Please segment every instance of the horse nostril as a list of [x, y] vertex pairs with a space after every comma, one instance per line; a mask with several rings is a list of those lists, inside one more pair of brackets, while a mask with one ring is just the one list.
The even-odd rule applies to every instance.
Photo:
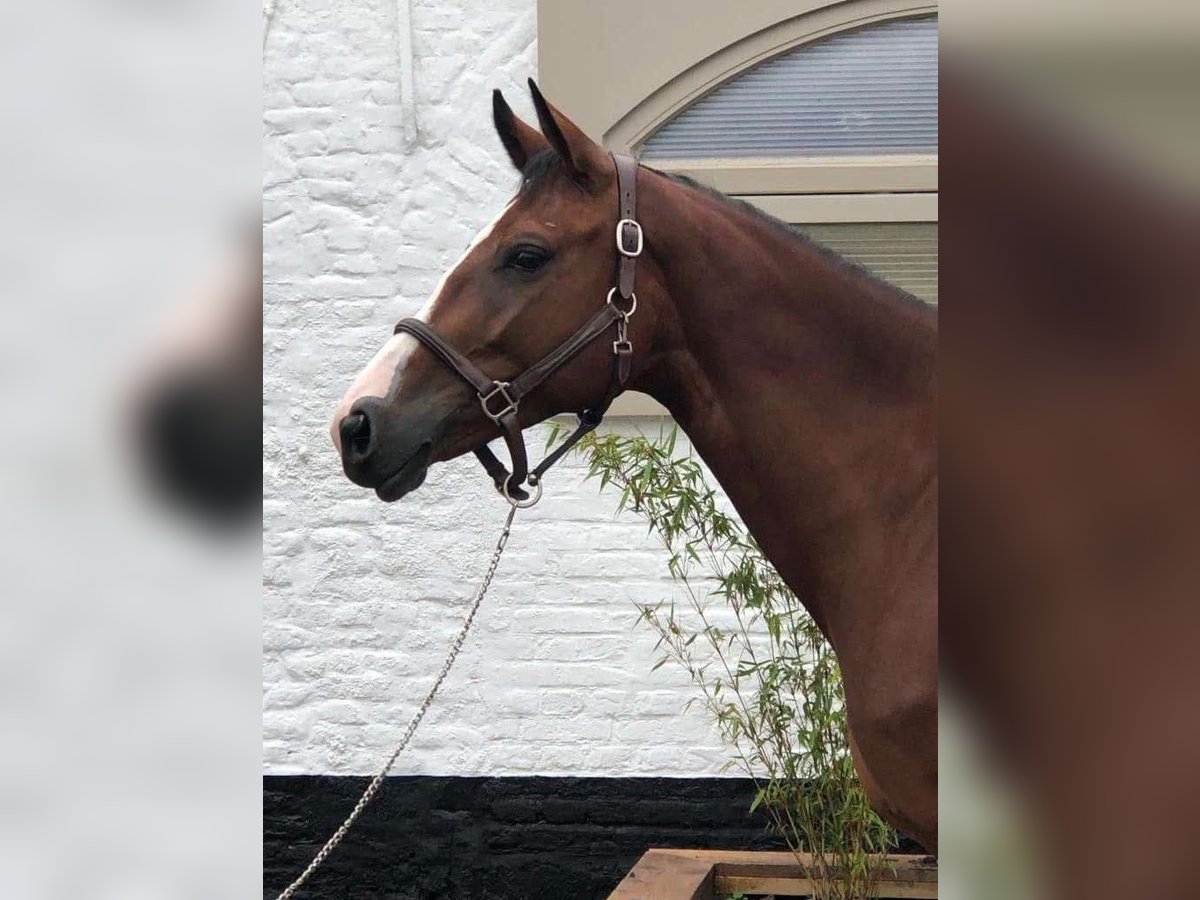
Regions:
[[361, 412], [353, 412], [342, 419], [339, 425], [339, 430], [344, 455], [349, 461], [361, 462], [371, 455], [372, 447], [372, 430], [368, 416]]

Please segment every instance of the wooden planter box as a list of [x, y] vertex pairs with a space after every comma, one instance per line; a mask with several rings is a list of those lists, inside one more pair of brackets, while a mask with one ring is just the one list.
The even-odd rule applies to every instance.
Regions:
[[[733, 893], [768, 894], [781, 898], [810, 896], [813, 889], [804, 867], [791, 852], [754, 852], [651, 849], [644, 854], [635, 866], [609, 896], [609, 900], [718, 900]], [[923, 865], [920, 856], [893, 855], [888, 857], [895, 870], [878, 883], [875, 896], [881, 898], [937, 898], [937, 865]]]

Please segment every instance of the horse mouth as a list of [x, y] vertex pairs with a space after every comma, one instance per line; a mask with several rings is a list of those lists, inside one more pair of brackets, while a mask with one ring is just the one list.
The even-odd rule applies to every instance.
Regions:
[[421, 486], [426, 477], [432, 453], [432, 443], [426, 440], [395, 473], [390, 476], [375, 489], [378, 497], [385, 502], [394, 502]]

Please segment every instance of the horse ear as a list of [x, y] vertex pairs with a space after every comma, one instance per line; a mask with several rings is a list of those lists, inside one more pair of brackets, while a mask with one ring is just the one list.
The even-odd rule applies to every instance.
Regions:
[[608, 168], [606, 151], [590, 138], [568, 118], [548, 103], [531, 77], [528, 82], [542, 132], [553, 148], [573, 172], [577, 179], [585, 183], [597, 180]]
[[523, 171], [530, 158], [550, 146], [545, 137], [535, 129], [516, 117], [498, 88], [493, 93], [493, 117], [496, 130], [515, 168], [519, 171]]

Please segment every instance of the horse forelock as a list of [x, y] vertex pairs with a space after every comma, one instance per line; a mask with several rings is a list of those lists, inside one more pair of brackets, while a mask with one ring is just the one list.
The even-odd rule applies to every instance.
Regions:
[[561, 157], [552, 149], [545, 149], [535, 154], [528, 160], [521, 173], [520, 193], [525, 193], [535, 188], [541, 183], [552, 173], [560, 171], [565, 167]]

